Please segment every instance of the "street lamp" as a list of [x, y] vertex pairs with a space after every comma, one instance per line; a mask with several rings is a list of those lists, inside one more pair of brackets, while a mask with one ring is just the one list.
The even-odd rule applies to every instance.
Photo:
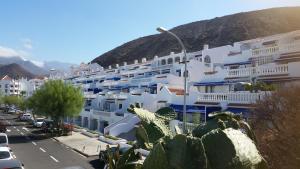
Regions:
[[184, 95], [183, 112], [183, 131], [185, 134], [186, 130], [186, 104], [187, 88], [187, 78], [188, 74], [187, 69], [187, 60], [186, 49], [181, 39], [175, 34], [162, 27], [158, 27], [157, 30], [158, 32], [163, 33], [167, 33], [172, 36], [176, 38], [176, 39], [179, 43], [181, 47], [184, 54], [184, 74], [183, 72], [184, 80]]

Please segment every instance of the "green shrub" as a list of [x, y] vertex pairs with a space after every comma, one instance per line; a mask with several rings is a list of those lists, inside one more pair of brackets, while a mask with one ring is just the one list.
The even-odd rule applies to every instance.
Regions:
[[116, 140], [120, 140], [120, 138], [114, 136], [108, 135], [104, 135], [104, 137], [109, 139]]

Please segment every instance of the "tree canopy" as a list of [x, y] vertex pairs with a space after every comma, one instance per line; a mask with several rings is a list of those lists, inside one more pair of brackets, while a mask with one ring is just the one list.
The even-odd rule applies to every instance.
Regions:
[[51, 80], [47, 82], [28, 99], [28, 106], [33, 112], [37, 114], [46, 116], [51, 117], [54, 121], [59, 122], [63, 117], [79, 115], [83, 107], [84, 101], [82, 93], [80, 89], [73, 86], [60, 80]]
[[18, 107], [23, 102], [23, 98], [21, 98], [17, 96], [4, 96], [2, 100], [3, 100], [3, 103], [9, 106], [10, 106], [14, 105]]

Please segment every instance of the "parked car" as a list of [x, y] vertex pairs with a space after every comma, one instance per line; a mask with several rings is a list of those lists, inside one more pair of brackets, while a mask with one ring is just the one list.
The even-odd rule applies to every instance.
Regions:
[[14, 159], [10, 160], [4, 160], [0, 162], [0, 169], [24, 169], [24, 165], [19, 161]]
[[54, 126], [54, 124], [53, 120], [48, 120], [44, 119], [43, 123], [41, 128], [42, 128], [45, 133], [50, 131], [50, 128], [51, 130]]
[[[116, 147], [111, 147], [107, 150], [101, 151], [99, 153], [99, 159], [100, 161], [106, 163], [104, 164], [108, 163], [108, 151], [110, 151], [110, 153], [114, 154], [118, 148]], [[130, 149], [130, 147], [122, 147], [120, 148], [119, 149], [119, 155], [122, 156], [126, 151]]]
[[11, 153], [9, 148], [7, 147], [0, 147], [0, 162], [1, 164], [2, 160], [9, 160], [14, 159]]
[[42, 118], [36, 118], [33, 123], [33, 126], [39, 128], [41, 128], [44, 122], [44, 119]]
[[14, 114], [18, 111], [16, 109], [12, 108], [11, 107], [8, 111], [9, 114]]
[[28, 121], [33, 119], [31, 118], [33, 118], [31, 114], [27, 113], [26, 113], [22, 115], [21, 114], [20, 120], [23, 121]]
[[5, 122], [1, 121], [0, 122], [0, 133], [5, 133], [7, 131], [6, 124]]
[[0, 147], [8, 147], [8, 143], [9, 145], [8, 140], [7, 134], [3, 133], [0, 133]]

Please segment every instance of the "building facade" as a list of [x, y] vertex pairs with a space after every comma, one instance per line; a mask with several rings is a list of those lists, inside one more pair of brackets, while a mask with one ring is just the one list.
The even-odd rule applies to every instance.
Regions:
[[[214, 48], [204, 45], [203, 50], [189, 53], [187, 54], [188, 84], [187, 109], [187, 120], [192, 123], [197, 117], [204, 122], [209, 113], [217, 111], [231, 111], [235, 113], [243, 113], [246, 118], [248, 112], [253, 108], [252, 104], [262, 99], [270, 91], [250, 91], [245, 88], [245, 85], [252, 85], [261, 82], [278, 86], [283, 86], [299, 83], [300, 75], [300, 31], [286, 33], [239, 42], [233, 44]], [[63, 79], [67, 82], [77, 86], [81, 87], [86, 100], [84, 109], [81, 113], [79, 117], [66, 119], [84, 127], [94, 130], [98, 130], [102, 133], [116, 135], [129, 131], [139, 120], [127, 111], [129, 104], [138, 103], [144, 108], [154, 112], [163, 107], [172, 107], [177, 114], [178, 120], [182, 120], [183, 100], [183, 79], [184, 63], [183, 53], [170, 53], [170, 55], [162, 57], [155, 56], [152, 60], [148, 61], [144, 58], [140, 61], [135, 60], [133, 64], [126, 64], [110, 66], [106, 69], [96, 64], [82, 64], [71, 69], [70, 73], [52, 72], [50, 78], [55, 79]]]

